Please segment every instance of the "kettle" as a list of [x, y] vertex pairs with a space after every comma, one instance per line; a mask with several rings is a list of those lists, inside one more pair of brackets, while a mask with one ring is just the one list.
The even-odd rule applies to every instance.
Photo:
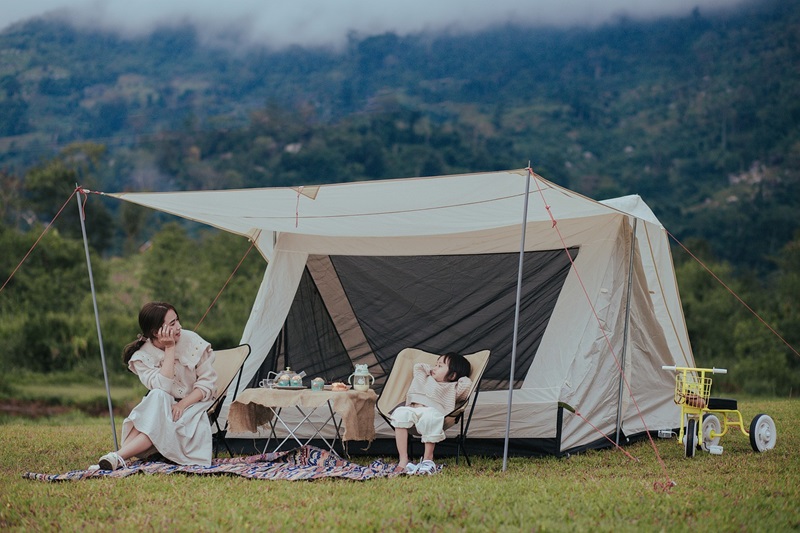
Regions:
[[355, 391], [367, 391], [374, 382], [374, 378], [370, 373], [366, 364], [355, 364], [355, 371], [348, 378], [348, 383], [352, 384]]
[[302, 379], [307, 374], [303, 371], [297, 373], [291, 370], [291, 368], [287, 366], [285, 370], [278, 372], [269, 372], [267, 376], [270, 377], [270, 375], [274, 376], [274, 382], [277, 387], [302, 386]]

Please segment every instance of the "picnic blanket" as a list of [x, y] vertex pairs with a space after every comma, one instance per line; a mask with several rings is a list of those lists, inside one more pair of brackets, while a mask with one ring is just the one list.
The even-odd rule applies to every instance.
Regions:
[[381, 477], [392, 477], [402, 474], [403, 470], [397, 468], [397, 464], [375, 460], [367, 466], [362, 466], [338, 457], [327, 450], [307, 445], [294, 450], [243, 457], [214, 459], [209, 467], [193, 465], [185, 466], [155, 461], [137, 461], [129, 463], [127, 467], [112, 471], [94, 469], [76, 470], [61, 474], [48, 474], [28, 472], [23, 474], [23, 478], [49, 482], [104, 478], [123, 478], [137, 473], [154, 474], [169, 474], [176, 473], [210, 475], [236, 475], [252, 479], [275, 480], [310, 480], [324, 478], [340, 478], [361, 481]]

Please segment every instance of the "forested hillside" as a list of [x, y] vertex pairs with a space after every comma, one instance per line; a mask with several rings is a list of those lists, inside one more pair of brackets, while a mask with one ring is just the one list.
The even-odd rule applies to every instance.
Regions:
[[[600, 28], [563, 30], [506, 26], [471, 34], [352, 37], [343, 50], [209, 46], [193, 27], [162, 28], [143, 39], [79, 30], [56, 20], [33, 20], [0, 32], [0, 195], [3, 195], [0, 273], [10, 272], [78, 183], [100, 191], [256, 187], [405, 177], [525, 167], [529, 162], [541, 176], [597, 199], [639, 193], [674, 235], [717, 269], [797, 345], [800, 257], [800, 3], [765, 1], [722, 15], [696, 11], [690, 17], [643, 22], [622, 19]], [[754, 353], [768, 354], [758, 364], [751, 391], [787, 391], [800, 386], [800, 361], [780, 342], [751, 329], [736, 302], [706, 282], [707, 275], [676, 248], [682, 294], [698, 358], [742, 365]], [[92, 339], [75, 340], [72, 310], [49, 308], [51, 300], [36, 287], [65, 258], [42, 261], [0, 293], [0, 313], [14, 319], [1, 328], [20, 347], [36, 336], [42, 354], [91, 352]], [[161, 229], [165, 218], [120, 205], [91, 201], [96, 227], [91, 232], [92, 245], [104, 255], [98, 270], [141, 282], [142, 271], [118, 273], [121, 264], [158, 272], [166, 269], [152, 254], [138, 254], [141, 245], [166, 232], [184, 241], [223, 238], [197, 234], [198, 230]], [[46, 307], [35, 313], [56, 313], [64, 319], [64, 332], [51, 344], [17, 311], [22, 308]], [[58, 253], [81, 260], [75, 221], [58, 221], [56, 236], [49, 237]], [[126, 298], [142, 298], [156, 289], [143, 281], [124, 294]], [[183, 288], [207, 284], [209, 273], [181, 282]], [[206, 292], [185, 304], [202, 308]], [[246, 283], [257, 283], [257, 265]], [[125, 306], [107, 293], [110, 306]], [[246, 301], [230, 316], [241, 317]]]
[[71, 142], [88, 140], [108, 147], [116, 167], [105, 172], [103, 186], [109, 189], [259, 186], [381, 178], [524, 167], [528, 161], [547, 178], [595, 198], [640, 193], [676, 236], [698, 236], [710, 242], [715, 253], [739, 267], [772, 270], [769, 259], [792, 237], [797, 221], [800, 105], [799, 41], [800, 9], [795, 3], [768, 2], [739, 12], [707, 18], [697, 11], [689, 18], [642, 23], [623, 21], [598, 29], [555, 30], [507, 27], [470, 35], [387, 35], [351, 40], [347, 49], [232, 50], [204, 46], [193, 28], [163, 29], [143, 39], [128, 40], [109, 34], [80, 32], [58, 22], [33, 21], [0, 33], [0, 86], [0, 162], [17, 174]]

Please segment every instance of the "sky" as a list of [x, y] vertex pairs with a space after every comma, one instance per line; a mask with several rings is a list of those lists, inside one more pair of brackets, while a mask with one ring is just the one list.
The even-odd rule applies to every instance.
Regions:
[[257, 43], [279, 48], [291, 45], [312, 46], [343, 45], [351, 32], [361, 37], [391, 32], [404, 35], [426, 31], [451, 33], [474, 31], [509, 22], [537, 26], [594, 26], [613, 21], [622, 16], [634, 19], [647, 19], [666, 16], [686, 16], [697, 6], [702, 14], [740, 5], [749, 0], [396, 0], [391, 2], [384, 0], [3, 0], [0, 12], [0, 31], [15, 23], [39, 16], [65, 17], [77, 25], [112, 30], [127, 36], [147, 35], [156, 26], [192, 23], [209, 36], [230, 35], [245, 43]]

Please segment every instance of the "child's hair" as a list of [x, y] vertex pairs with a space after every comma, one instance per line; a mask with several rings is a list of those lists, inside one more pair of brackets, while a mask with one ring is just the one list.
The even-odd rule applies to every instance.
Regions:
[[153, 339], [157, 331], [163, 324], [165, 317], [169, 310], [177, 312], [172, 304], [164, 302], [148, 302], [140, 310], [138, 319], [141, 332], [137, 335], [137, 339], [125, 346], [123, 350], [123, 360], [126, 366], [132, 357], [144, 344], [148, 338]]
[[463, 355], [453, 352], [449, 352], [444, 355], [444, 362], [448, 365], [449, 372], [447, 376], [448, 380], [453, 382], [465, 376], [469, 376], [471, 372], [471, 366], [468, 360]]

